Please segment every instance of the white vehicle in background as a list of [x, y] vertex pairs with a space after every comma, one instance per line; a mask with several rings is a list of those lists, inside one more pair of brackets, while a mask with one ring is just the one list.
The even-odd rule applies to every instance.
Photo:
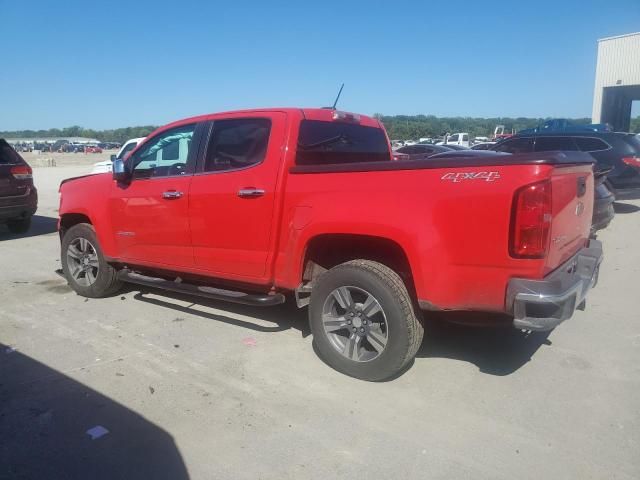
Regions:
[[415, 145], [419, 142], [417, 142], [414, 140], [408, 140], [404, 142], [404, 146], [410, 146]]
[[105, 173], [112, 172], [112, 164], [115, 159], [124, 159], [126, 155], [130, 152], [147, 137], [140, 137], [127, 140], [120, 149], [116, 155], [112, 154], [110, 160], [103, 161], [95, 163], [91, 172], [91, 174]]
[[479, 143], [485, 143], [490, 141], [489, 137], [483, 136], [476, 136], [474, 139], [474, 144]]
[[444, 137], [444, 141], [438, 142], [437, 145], [455, 145], [468, 148], [470, 147], [469, 134], [467, 133], [455, 133]]

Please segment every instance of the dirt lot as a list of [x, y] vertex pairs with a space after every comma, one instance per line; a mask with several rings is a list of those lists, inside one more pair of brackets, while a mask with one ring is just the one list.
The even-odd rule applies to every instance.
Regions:
[[303, 312], [290, 305], [264, 310], [218, 303], [202, 303], [130, 289], [110, 299], [88, 300], [75, 295], [53, 271], [59, 267], [59, 245], [55, 230], [59, 180], [88, 172], [91, 163], [109, 156], [105, 154], [57, 158], [57, 167], [33, 169], [40, 194], [40, 207], [31, 233], [17, 237], [0, 228], [0, 299], [0, 478], [73, 478], [270, 479], [299, 478], [612, 479], [640, 479], [640, 316], [638, 312], [638, 277], [640, 273], [640, 201], [621, 203], [612, 225], [600, 235], [606, 254], [598, 285], [589, 298], [587, 309], [549, 334], [527, 334], [509, 329], [476, 329], [429, 322], [425, 340], [415, 364], [402, 376], [388, 383], [366, 383], [337, 374], [315, 357]]

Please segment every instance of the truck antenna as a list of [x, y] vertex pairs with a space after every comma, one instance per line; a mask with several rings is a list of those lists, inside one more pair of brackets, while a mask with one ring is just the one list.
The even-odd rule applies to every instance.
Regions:
[[343, 82], [340, 88], [336, 98], [332, 107], [330, 108], [333, 110], [335, 110], [336, 107], [340, 97], [342, 91], [344, 86], [344, 84]]

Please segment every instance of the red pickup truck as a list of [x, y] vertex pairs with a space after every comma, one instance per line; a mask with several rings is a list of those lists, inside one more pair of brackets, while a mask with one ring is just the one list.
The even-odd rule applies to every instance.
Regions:
[[112, 174], [97, 174], [64, 181], [60, 188], [59, 226], [63, 272], [72, 288], [82, 296], [99, 297], [114, 294], [124, 281], [231, 302], [267, 306], [281, 303], [292, 293], [300, 307], [309, 305], [309, 321], [318, 353], [325, 362], [343, 373], [367, 380], [385, 380], [403, 369], [418, 351], [423, 335], [423, 311], [450, 310], [497, 312], [511, 314], [516, 329], [549, 330], [572, 315], [596, 281], [602, 254], [601, 243], [589, 239], [594, 194], [591, 158], [580, 153], [549, 152], [519, 155], [497, 154], [457, 158], [393, 161], [386, 131], [377, 119], [330, 109], [285, 109], [241, 111], [200, 116], [173, 123], [155, 131], [124, 160], [115, 160]]

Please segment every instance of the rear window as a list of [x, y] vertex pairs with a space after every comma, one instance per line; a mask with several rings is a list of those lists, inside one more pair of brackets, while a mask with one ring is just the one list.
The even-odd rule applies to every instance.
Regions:
[[8, 143], [4, 141], [0, 141], [0, 164], [22, 164], [23, 162], [22, 158]]
[[296, 161], [297, 165], [317, 165], [390, 161], [391, 157], [386, 137], [382, 129], [374, 127], [368, 127], [355, 124], [312, 120], [302, 120], [300, 127]]

